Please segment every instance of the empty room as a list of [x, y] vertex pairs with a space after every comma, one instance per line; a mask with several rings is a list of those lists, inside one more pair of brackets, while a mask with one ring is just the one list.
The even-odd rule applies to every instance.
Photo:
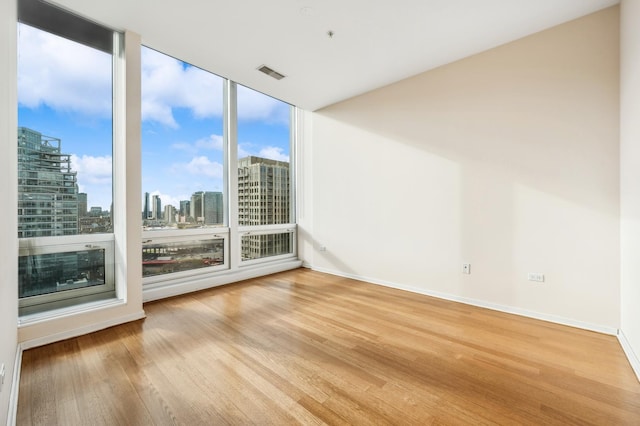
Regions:
[[0, 242], [0, 421], [11, 425], [433, 424], [640, 425], [640, 54], [640, 2], [633, 0], [414, 0], [400, 1], [278, 0], [274, 1], [6, 0], [0, 3], [0, 130], [3, 136], [0, 196], [5, 205]]

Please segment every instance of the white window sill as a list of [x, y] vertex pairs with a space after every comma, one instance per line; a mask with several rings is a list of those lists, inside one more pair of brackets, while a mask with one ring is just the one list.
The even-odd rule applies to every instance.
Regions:
[[43, 312], [25, 315], [18, 318], [18, 328], [31, 326], [42, 323], [58, 319], [65, 318], [81, 314], [122, 306], [126, 304], [124, 300], [115, 298], [92, 302], [82, 303], [77, 305], [56, 309], [54, 309]]

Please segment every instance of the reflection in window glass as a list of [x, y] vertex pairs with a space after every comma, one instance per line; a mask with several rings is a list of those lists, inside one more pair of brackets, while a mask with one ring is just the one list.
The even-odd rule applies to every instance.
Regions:
[[281, 233], [261, 235], [246, 235], [242, 236], [241, 240], [242, 260], [244, 261], [280, 255], [289, 254], [293, 252], [293, 233]]
[[21, 298], [105, 284], [105, 249], [91, 250], [24, 256], [19, 256], [19, 297]]
[[142, 60], [142, 215], [143, 225], [145, 230], [198, 228], [224, 225], [224, 188], [223, 99], [223, 78], [151, 49], [142, 47]]
[[208, 240], [203, 240], [184, 242], [146, 243], [142, 248], [143, 264], [143, 276], [151, 276], [196, 269], [220, 265], [224, 264], [224, 239], [212, 239]]
[[290, 180], [290, 105], [242, 86], [238, 85], [238, 180], [239, 224], [245, 226], [290, 223], [293, 219], [291, 215]]

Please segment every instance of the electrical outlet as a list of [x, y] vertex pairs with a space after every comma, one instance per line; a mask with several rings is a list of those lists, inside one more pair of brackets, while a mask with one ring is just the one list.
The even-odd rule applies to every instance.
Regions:
[[463, 264], [463, 274], [469, 274], [471, 273], [470, 269], [471, 265], [467, 263]]
[[530, 281], [539, 282], [543, 282], [545, 281], [544, 274], [540, 273], [529, 273], [528, 276], [528, 280]]
[[319, 246], [318, 249], [319, 251], [324, 252], [327, 250], [326, 247], [327, 246]]

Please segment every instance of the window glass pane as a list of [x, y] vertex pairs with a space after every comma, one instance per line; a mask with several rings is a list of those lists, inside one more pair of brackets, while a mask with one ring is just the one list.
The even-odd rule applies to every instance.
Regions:
[[289, 254], [293, 252], [293, 233], [281, 233], [261, 235], [245, 235], [241, 237], [241, 241], [242, 259], [243, 261], [273, 256]]
[[245, 226], [290, 223], [293, 219], [290, 214], [291, 209], [290, 188], [290, 105], [245, 87], [238, 85], [238, 182], [239, 224]]
[[223, 79], [213, 74], [151, 49], [143, 47], [142, 52], [142, 215], [144, 229], [181, 229], [224, 226], [224, 204], [223, 83]]
[[81, 233], [111, 233], [112, 186], [112, 55], [24, 24], [19, 24], [18, 49], [18, 130], [17, 134], [18, 152], [18, 234], [20, 238], [74, 235]]
[[224, 239], [213, 239], [183, 242], [148, 243], [143, 246], [143, 276], [150, 276], [215, 266], [224, 264]]
[[21, 256], [19, 258], [19, 297], [21, 298], [105, 284], [105, 249], [79, 251]]

